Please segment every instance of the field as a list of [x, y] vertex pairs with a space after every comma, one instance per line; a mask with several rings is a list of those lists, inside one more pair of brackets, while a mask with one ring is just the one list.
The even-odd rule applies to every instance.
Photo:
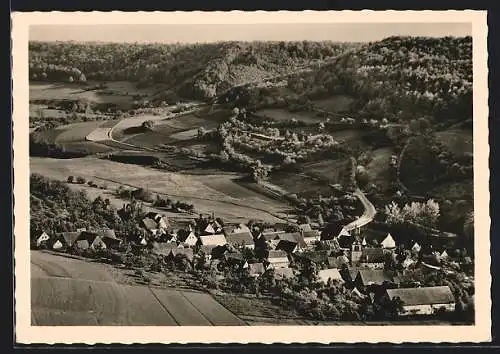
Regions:
[[289, 193], [295, 193], [301, 196], [308, 197], [306, 198], [317, 196], [318, 194], [327, 195], [331, 194], [331, 189], [326, 183], [318, 181], [313, 180], [310, 178], [301, 174], [296, 173], [282, 172], [277, 172], [270, 175], [270, 182], [284, 189]]
[[[195, 114], [188, 114], [171, 118], [167, 118], [160, 116], [141, 116], [122, 120], [113, 130], [113, 137], [118, 140], [131, 144], [147, 148], [153, 148], [163, 144], [173, 144], [194, 138], [198, 133], [198, 128], [202, 127], [207, 130], [215, 128], [223, 121], [227, 118], [225, 114], [216, 114], [200, 116]], [[133, 132], [146, 120], [152, 120], [156, 123], [151, 130], [142, 132]]]
[[31, 157], [30, 162], [31, 173], [38, 173], [51, 178], [66, 180], [69, 175], [86, 177], [87, 180], [92, 180], [99, 184], [104, 183], [115, 188], [122, 184], [137, 188], [141, 187], [146, 188], [151, 192], [194, 204], [197, 211], [211, 213], [213, 212], [225, 220], [237, 222], [248, 221], [248, 219], [258, 219], [273, 222], [281, 222], [282, 212], [287, 206], [283, 203], [254, 193], [235, 197], [231, 196], [231, 190], [238, 187], [230, 176], [223, 183], [219, 179], [216, 190], [209, 185], [214, 181], [210, 176], [202, 175], [191, 175], [160, 171], [135, 165], [121, 163], [89, 157], [76, 159], [59, 159], [37, 158]]
[[473, 135], [471, 131], [456, 129], [455, 130], [451, 130], [436, 132], [435, 135], [439, 142], [443, 144], [453, 153], [458, 156], [461, 156], [467, 153], [473, 154]]
[[[115, 281], [108, 275], [107, 265], [99, 265], [32, 250], [31, 255], [32, 269], [31, 290], [32, 324], [37, 325], [158, 325], [170, 326], [179, 325], [205, 326], [210, 325], [225, 326], [246, 325], [243, 321], [226, 309], [206, 293], [127, 285]], [[75, 268], [80, 270], [75, 274]]]
[[370, 183], [374, 183], [383, 190], [387, 188], [390, 181], [390, 177], [389, 168], [391, 156], [394, 154], [391, 148], [380, 148], [372, 151], [373, 157], [371, 161], [365, 166], [368, 174], [370, 178]]
[[329, 112], [336, 113], [344, 112], [349, 111], [351, 105], [354, 101], [354, 98], [344, 95], [337, 95], [326, 99], [318, 100], [313, 101], [312, 103], [319, 108]]
[[110, 103], [119, 105], [122, 109], [130, 108], [134, 101], [133, 96], [137, 94], [152, 95], [159, 88], [155, 87], [144, 89], [137, 89], [133, 83], [127, 82], [112, 82], [106, 83], [107, 89], [86, 90], [86, 88], [96, 84], [89, 81], [88, 86], [83, 86], [76, 83], [50, 83], [30, 82], [29, 87], [29, 95], [30, 101], [72, 100], [73, 101], [86, 101], [96, 103]]

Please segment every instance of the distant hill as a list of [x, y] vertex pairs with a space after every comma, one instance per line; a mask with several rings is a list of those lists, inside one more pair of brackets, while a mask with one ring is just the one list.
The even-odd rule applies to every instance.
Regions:
[[337, 56], [346, 50], [360, 45], [328, 42], [225, 42], [205, 44], [108, 44], [61, 42], [29, 42], [29, 55], [30, 79], [38, 81], [50, 81], [83, 82], [88, 80], [103, 81], [132, 81], [141, 86], [146, 86], [161, 83], [166, 84], [174, 93], [186, 98], [208, 100], [234, 86], [276, 75], [293, 72], [296, 68]]

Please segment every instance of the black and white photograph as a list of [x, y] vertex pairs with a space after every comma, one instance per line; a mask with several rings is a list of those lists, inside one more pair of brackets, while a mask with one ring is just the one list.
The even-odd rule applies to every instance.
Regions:
[[184, 342], [441, 342], [477, 341], [490, 339], [488, 111], [486, 13], [478, 11], [311, 12], [297, 13], [18, 13], [13, 15], [13, 58], [16, 309], [18, 335], [28, 343]]

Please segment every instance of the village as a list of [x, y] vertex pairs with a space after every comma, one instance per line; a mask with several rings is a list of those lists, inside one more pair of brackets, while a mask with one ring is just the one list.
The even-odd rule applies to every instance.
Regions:
[[[142, 272], [141, 267], [168, 272], [203, 272], [205, 278], [212, 276], [212, 284], [207, 280], [207, 287], [217, 289], [230, 278], [235, 283], [225, 288], [236, 293], [253, 293], [257, 297], [269, 290], [266, 286], [267, 282], [259, 279], [272, 278], [274, 283], [292, 281], [300, 277], [308, 279], [299, 281], [299, 287], [324, 290], [329, 287], [340, 287], [351, 299], [384, 309], [384, 314], [392, 319], [418, 316], [437, 317], [455, 313], [457, 307], [456, 290], [447, 285], [435, 285], [423, 284], [412, 277], [417, 271], [425, 277], [434, 274], [459, 274], [471, 284], [473, 279], [462, 274], [470, 273], [473, 267], [471, 257], [460, 255], [460, 250], [434, 248], [431, 243], [421, 245], [417, 242], [398, 243], [390, 233], [374, 236], [363, 231], [362, 216], [348, 228], [340, 222], [318, 223], [301, 223], [296, 227], [277, 224], [271, 227], [254, 222], [229, 225], [214, 215], [201, 215], [184, 228], [175, 229], [164, 214], [153, 212], [143, 212], [141, 202], [133, 201], [117, 212], [122, 219], [137, 220], [134, 231], [125, 239], [118, 238], [113, 229], [90, 230], [78, 229], [70, 232], [54, 233], [43, 231], [33, 238], [32, 248], [72, 254], [96, 259], [103, 262], [127, 265]], [[242, 285], [247, 279], [253, 284], [246, 288]], [[473, 285], [468, 290], [473, 297]], [[136, 260], [147, 258], [147, 262]]]

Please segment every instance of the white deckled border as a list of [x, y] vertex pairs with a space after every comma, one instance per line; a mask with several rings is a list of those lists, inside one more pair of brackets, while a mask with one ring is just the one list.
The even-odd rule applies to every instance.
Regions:
[[[489, 237], [490, 233], [489, 201], [488, 128], [487, 43], [486, 11], [311, 11], [291, 12], [287, 11], [271, 12], [260, 11], [250, 12], [235, 11], [227, 12], [138, 12], [134, 13], [118, 12], [50, 12], [12, 13], [13, 108], [14, 148], [15, 242], [15, 300], [16, 342], [21, 343], [83, 343], [88, 344], [105, 343], [298, 343], [415, 342], [485, 342], [491, 340], [490, 257]], [[28, 94], [28, 39], [29, 25], [59, 24], [234, 24], [292, 23], [408, 23], [423, 22], [446, 23], [471, 22], [473, 32], [474, 172], [475, 204], [475, 228], [476, 324], [472, 326], [278, 326], [232, 327], [147, 327], [143, 326], [109, 327], [49, 327], [31, 326], [30, 292], [29, 229], [29, 203]]]

